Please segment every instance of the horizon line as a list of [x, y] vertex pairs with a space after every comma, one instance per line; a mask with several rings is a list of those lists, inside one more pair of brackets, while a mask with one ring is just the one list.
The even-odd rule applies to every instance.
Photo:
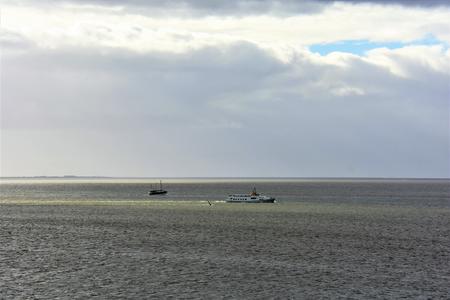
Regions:
[[160, 177], [152, 176], [95, 176], [73, 175], [52, 176], [40, 175], [36, 176], [0, 176], [0, 180], [3, 179], [362, 179], [371, 179], [376, 180], [382, 179], [405, 180], [450, 180], [450, 177], [378, 177], [370, 177], [358, 176], [354, 177], [348, 176], [344, 176], [340, 177], [336, 176], [269, 176], [164, 176]]

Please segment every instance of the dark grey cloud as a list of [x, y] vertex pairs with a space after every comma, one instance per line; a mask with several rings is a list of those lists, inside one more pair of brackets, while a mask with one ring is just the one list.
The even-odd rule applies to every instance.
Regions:
[[32, 5], [58, 5], [66, 3], [86, 5], [95, 5], [107, 7], [122, 7], [135, 13], [139, 13], [157, 15], [194, 15], [198, 16], [209, 15], [233, 15], [240, 16], [244, 15], [273, 14], [289, 15], [294, 14], [302, 14], [319, 12], [328, 5], [338, 2], [357, 4], [368, 3], [387, 5], [395, 5], [427, 7], [450, 6], [450, 1], [444, 0], [337, 0], [247, 0], [221, 0], [217, 1], [199, 0], [154, 0], [150, 1], [142, 0], [62, 0], [43, 0], [38, 2], [33, 0], [12, 0], [7, 3], [15, 3]]
[[[126, 1], [116, 0], [43, 0], [37, 5], [48, 5], [52, 6], [56, 5], [65, 4], [95, 5], [107, 7], [122, 7], [135, 13], [140, 13], [156, 15], [193, 15], [197, 16], [210, 15], [254, 15], [268, 13], [282, 14], [301, 13], [308, 13], [320, 11], [324, 7], [324, 3], [321, 3], [315, 0], [287, 0], [283, 1], [273, 0], [233, 0], [229, 1], [223, 0], [217, 1], [197, 0], [176, 0], [172, 1], [164, 0], [156, 0], [152, 1], [140, 0], [130, 0]], [[7, 3], [36, 4], [35, 0], [13, 0]]]
[[[11, 169], [44, 168], [50, 169], [47, 173], [58, 174], [62, 167], [70, 173], [124, 176], [280, 176], [366, 176], [449, 177], [448, 76], [418, 61], [398, 56], [396, 60], [414, 75], [409, 78], [395, 76], [386, 69], [356, 57], [350, 58], [347, 68], [314, 63], [302, 54], [287, 65], [256, 46], [248, 43], [239, 43], [226, 48], [206, 48], [181, 54], [161, 53], [136, 54], [122, 50], [101, 49], [93, 50], [83, 49], [35, 50], [19, 54], [11, 53], [3, 58], [2, 74], [2, 152]], [[351, 86], [363, 90], [364, 94], [352, 93]]]

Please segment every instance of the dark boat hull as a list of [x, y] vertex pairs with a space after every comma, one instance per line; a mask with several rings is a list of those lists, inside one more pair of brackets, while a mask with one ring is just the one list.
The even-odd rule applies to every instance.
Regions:
[[163, 190], [151, 190], [149, 193], [149, 195], [156, 195], [167, 194], [167, 191]]

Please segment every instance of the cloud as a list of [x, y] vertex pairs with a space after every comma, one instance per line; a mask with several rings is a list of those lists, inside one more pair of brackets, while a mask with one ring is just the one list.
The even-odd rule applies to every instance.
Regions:
[[[298, 13], [312, 13], [317, 12], [324, 8], [325, 4], [321, 1], [311, 0], [287, 0], [283, 1], [273, 0], [251, 0], [211, 1], [177, 0], [173, 1], [159, 0], [154, 1], [136, 0], [123, 1], [117, 0], [69, 0], [65, 1], [47, 0], [39, 1], [39, 5], [49, 7], [57, 5], [70, 6], [101, 7], [117, 8], [123, 11], [130, 11], [134, 13], [148, 14], [166, 16], [170, 15], [185, 16], [209, 16], [213, 15], [222, 16], [228, 15], [237, 16], [267, 14], [272, 14], [291, 15], [293, 12]], [[32, 0], [18, 0], [7, 2], [10, 4], [21, 4], [36, 5], [36, 2]]]
[[[436, 6], [449, 6], [450, 4], [448, 1], [444, 0], [340, 0], [337, 2], [348, 2], [357, 4], [366, 3], [370, 3], [388, 5], [394, 5], [415, 6], [431, 7]], [[330, 1], [324, 0], [320, 0], [319, 1], [324, 2], [328, 2]]]
[[[319, 14], [284, 17], [269, 15], [247, 16], [219, 16], [182, 18], [178, 16], [164, 17], [159, 15], [132, 13], [123, 14], [115, 10], [102, 7], [75, 8], [58, 6], [53, 6], [46, 9], [23, 6], [5, 6], [2, 24], [3, 29], [43, 48], [51, 49], [72, 47], [101, 48], [122, 48], [141, 53], [156, 51], [179, 53], [207, 47], [218, 47], [244, 41], [256, 44], [261, 47], [268, 48], [282, 56], [289, 57], [292, 52], [312, 45], [337, 43], [347, 41], [344, 46], [353, 41], [364, 41], [372, 48], [378, 48], [384, 45], [404, 45], [419, 41], [427, 42], [427, 37], [433, 36], [435, 44], [442, 43], [450, 43], [450, 25], [449, 20], [450, 8], [434, 9], [426, 9], [378, 6], [357, 6], [341, 3], [330, 6]], [[372, 24], [378, 24], [375, 31]]]
[[[386, 5], [390, 6], [395, 5], [423, 7], [431, 7], [450, 6], [449, 2], [445, 0], [340, 0], [336, 1], [330, 0], [231, 0], [210, 1], [200, 0], [175, 0], [171, 1], [163, 0], [150, 1], [140, 0], [130, 0], [126, 1], [116, 0], [67, 0], [63, 1], [49, 0], [39, 1], [40, 5], [79, 5], [90, 6], [113, 7], [132, 10], [136, 12], [146, 10], [154, 14], [204, 15], [232, 15], [237, 16], [248, 15], [271, 14], [289, 15], [296, 14], [314, 13], [319, 12], [329, 6], [339, 3], [364, 4]], [[30, 4], [35, 5], [37, 1], [31, 0], [14, 0], [7, 3]]]
[[[449, 177], [448, 162], [449, 141], [448, 112], [449, 53], [441, 48], [417, 46], [397, 50], [378, 49], [366, 57], [337, 53], [323, 57], [301, 50], [287, 62], [279, 59], [270, 52], [251, 43], [236, 43], [226, 47], [208, 47], [181, 53], [156, 52], [138, 54], [124, 50], [71, 48], [52, 50], [35, 49], [26, 53], [6, 55], [3, 62], [2, 121], [4, 172], [12, 175], [20, 164], [24, 174], [42, 168], [40, 161], [53, 161], [54, 168], [47, 166], [48, 174], [65, 168], [79, 174], [146, 176], [152, 175], [179, 176], [415, 176]], [[35, 152], [29, 152], [31, 142], [39, 144]], [[75, 154], [74, 149], [80, 149], [79, 156]]]
[[22, 51], [24, 51], [34, 46], [33, 42], [22, 35], [13, 31], [5, 30], [3, 30], [0, 34], [0, 47], [5, 50]]
[[[450, 62], [449, 7], [438, 1], [423, 2], [413, 1], [384, 1], [205, 1], [68, 1], [24, 1], [7, 1], [2, 7], [2, 28], [0, 42], [2, 47], [1, 146], [2, 175], [86, 174], [120, 176], [354, 176], [449, 177], [449, 100]], [[333, 45], [344, 43], [342, 50], [322, 51], [322, 55], [309, 51], [311, 45]], [[361, 51], [344, 50], [356, 41], [365, 41]]]

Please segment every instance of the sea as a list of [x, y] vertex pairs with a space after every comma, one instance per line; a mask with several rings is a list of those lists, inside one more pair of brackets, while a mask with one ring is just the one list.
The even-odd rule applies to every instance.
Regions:
[[[148, 196], [148, 191], [159, 187], [159, 178], [2, 178], [0, 182], [0, 299], [298, 299], [450, 299], [450, 179], [266, 178], [162, 178], [163, 188], [169, 192], [165, 195]], [[228, 194], [251, 192], [254, 187], [261, 194], [276, 197], [276, 204], [228, 203], [224, 201]]]

